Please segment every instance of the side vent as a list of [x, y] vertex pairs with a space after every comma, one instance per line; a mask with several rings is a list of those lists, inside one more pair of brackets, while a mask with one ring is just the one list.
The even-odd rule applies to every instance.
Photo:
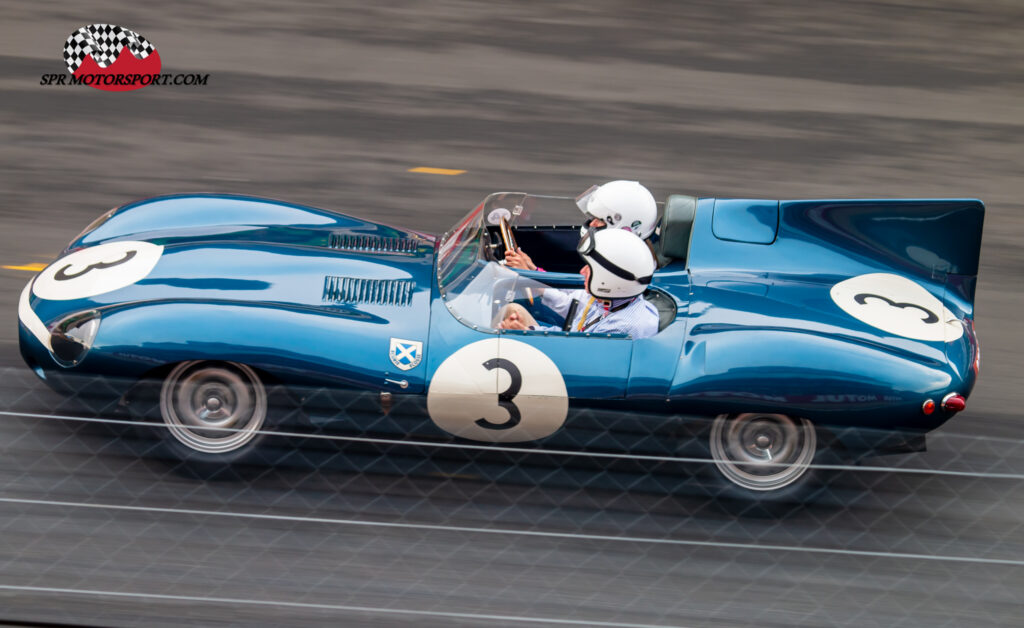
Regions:
[[329, 233], [328, 247], [333, 249], [362, 252], [402, 254], [415, 254], [418, 246], [417, 240], [408, 238], [392, 238], [367, 235], [362, 235], [343, 233]]
[[403, 307], [411, 305], [415, 282], [411, 280], [369, 279], [335, 276], [325, 276], [323, 300], [332, 303], [385, 305]]

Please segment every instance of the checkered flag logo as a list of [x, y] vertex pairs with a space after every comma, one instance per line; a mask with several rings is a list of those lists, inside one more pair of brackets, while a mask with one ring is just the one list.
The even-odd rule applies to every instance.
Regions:
[[70, 73], [74, 74], [81, 65], [87, 55], [91, 56], [101, 68], [107, 68], [117, 60], [124, 49], [128, 49], [135, 58], [143, 60], [156, 50], [154, 46], [138, 33], [113, 24], [93, 24], [81, 28], [74, 32], [67, 40], [64, 47], [64, 58]]

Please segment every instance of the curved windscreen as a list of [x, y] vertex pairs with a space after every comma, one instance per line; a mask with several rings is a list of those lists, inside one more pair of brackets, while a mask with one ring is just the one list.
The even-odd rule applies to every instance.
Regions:
[[463, 323], [479, 329], [493, 329], [496, 325], [496, 319], [505, 305], [514, 301], [529, 303], [539, 300], [545, 284], [525, 277], [499, 263], [504, 253], [495, 228], [503, 217], [514, 227], [537, 225], [579, 225], [583, 217], [572, 198], [539, 196], [522, 193], [497, 193], [489, 196], [442, 237], [438, 251], [438, 284], [447, 308]]

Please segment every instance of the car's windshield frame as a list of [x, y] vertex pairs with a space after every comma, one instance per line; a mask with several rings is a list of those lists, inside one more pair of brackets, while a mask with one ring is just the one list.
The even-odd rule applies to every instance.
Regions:
[[539, 295], [546, 285], [499, 264], [498, 256], [500, 245], [492, 239], [487, 227], [497, 225], [503, 216], [512, 226], [527, 226], [540, 224], [553, 225], [561, 218], [561, 224], [579, 225], [583, 218], [572, 198], [521, 193], [499, 192], [490, 195], [443, 235], [439, 241], [437, 260], [437, 281], [442, 300], [454, 317], [471, 328], [492, 333], [499, 333], [494, 324], [494, 317], [502, 305], [515, 300]]
[[438, 283], [442, 292], [463, 274], [472, 270], [474, 261], [482, 259], [497, 261], [497, 244], [484, 237], [487, 232], [487, 226], [497, 226], [503, 216], [511, 226], [562, 225], [579, 226], [583, 221], [583, 216], [571, 197], [528, 194], [522, 192], [497, 192], [488, 196], [441, 237], [438, 249]]

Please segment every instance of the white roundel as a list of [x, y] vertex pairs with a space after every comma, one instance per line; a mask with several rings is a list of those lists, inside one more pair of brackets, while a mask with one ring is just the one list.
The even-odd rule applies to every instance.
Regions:
[[460, 349], [444, 360], [432, 377], [427, 398], [427, 406], [430, 417], [439, 427], [456, 436], [478, 441], [493, 442], [521, 442], [541, 439], [554, 433], [564, 424], [568, 409], [568, 395], [562, 375], [552, 360], [539, 350], [523, 342], [502, 337], [478, 341]]
[[69, 300], [90, 297], [122, 288], [133, 284], [144, 278], [152, 271], [162, 254], [164, 246], [142, 241], [118, 241], [98, 245], [74, 252], [54, 262], [38, 275], [33, 286], [33, 292], [40, 298], [48, 300]]
[[885, 273], [864, 274], [835, 284], [830, 291], [833, 301], [847, 313], [861, 321], [891, 334], [919, 340], [952, 342], [963, 335], [963, 326], [958, 318], [935, 297], [919, 284], [899, 275]]

